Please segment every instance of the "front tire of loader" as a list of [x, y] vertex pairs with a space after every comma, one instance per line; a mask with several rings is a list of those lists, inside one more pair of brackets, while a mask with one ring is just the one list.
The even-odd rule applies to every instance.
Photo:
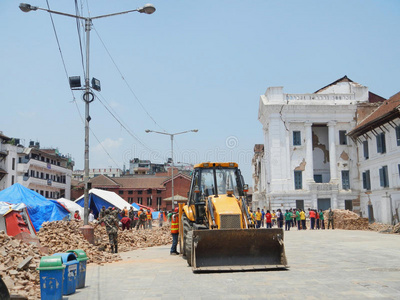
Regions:
[[192, 247], [193, 231], [191, 230], [187, 233], [186, 240], [186, 244], [185, 242], [186, 250], [185, 248], [187, 262], [189, 266], [192, 266]]
[[182, 217], [183, 231], [184, 236], [183, 239], [183, 244], [184, 254], [186, 257], [187, 262], [190, 267], [191, 265], [191, 255], [192, 243], [192, 239], [193, 233], [192, 228], [186, 215], [184, 213]]

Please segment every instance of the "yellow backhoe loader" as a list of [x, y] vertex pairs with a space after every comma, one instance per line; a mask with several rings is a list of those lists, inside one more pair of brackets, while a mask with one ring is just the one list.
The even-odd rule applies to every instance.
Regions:
[[284, 237], [283, 230], [278, 228], [268, 229], [256, 229], [248, 209], [247, 198], [248, 186], [244, 184], [243, 178], [237, 164], [231, 163], [203, 163], [195, 165], [187, 205], [181, 206], [180, 212], [181, 220], [180, 224], [181, 252], [194, 272], [205, 271], [253, 270], [283, 268], [288, 268], [283, 241]]

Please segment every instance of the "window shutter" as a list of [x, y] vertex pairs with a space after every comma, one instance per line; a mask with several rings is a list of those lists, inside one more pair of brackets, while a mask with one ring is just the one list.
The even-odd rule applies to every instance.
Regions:
[[363, 143], [364, 157], [366, 159], [370, 158], [369, 157], [368, 141], [364, 141]]
[[382, 167], [381, 169], [379, 169], [380, 182], [380, 186], [383, 187], [384, 187], [384, 179], [383, 175], [384, 177], [383, 172], [384, 174], [383, 169]]
[[387, 166], [385, 166], [381, 169], [383, 169], [384, 181], [385, 187], [389, 187], [389, 183], [388, 170]]
[[376, 136], [377, 147], [377, 151], [378, 153], [382, 153], [382, 146], [381, 141], [380, 134]]
[[396, 128], [396, 132], [397, 146], [400, 146], [400, 126], [397, 126]]
[[381, 138], [382, 152], [380, 153], [386, 153], [386, 147], [385, 138], [385, 134], [383, 133], [381, 133]]
[[366, 172], [363, 172], [362, 175], [363, 185], [363, 189], [367, 189], [367, 183]]

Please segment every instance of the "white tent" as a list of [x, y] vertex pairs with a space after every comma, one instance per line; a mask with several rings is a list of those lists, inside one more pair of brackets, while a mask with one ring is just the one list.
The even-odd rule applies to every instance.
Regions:
[[[137, 211], [138, 209], [134, 207], [121, 197], [117, 194], [113, 192], [93, 188], [89, 192], [89, 208], [93, 210], [95, 217], [98, 214], [102, 206], [109, 207], [115, 207], [121, 210], [123, 210], [126, 206], [129, 210], [132, 206], [134, 211]], [[83, 207], [84, 205], [84, 195], [80, 196], [75, 202], [75, 203]]]
[[78, 210], [81, 217], [85, 216], [84, 215], [84, 208], [79, 205], [73, 201], [70, 200], [65, 198], [61, 198], [56, 200], [57, 201], [63, 205], [73, 214], [74, 214], [74, 212]]

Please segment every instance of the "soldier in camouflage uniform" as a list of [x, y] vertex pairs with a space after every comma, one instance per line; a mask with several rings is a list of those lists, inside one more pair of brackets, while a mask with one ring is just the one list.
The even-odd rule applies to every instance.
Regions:
[[96, 224], [95, 227], [99, 224], [103, 222], [105, 223], [107, 233], [109, 237], [109, 240], [111, 248], [111, 253], [118, 253], [118, 230], [119, 228], [118, 219], [115, 217], [110, 208], [106, 210], [105, 215], [102, 219], [99, 220], [99, 223]]
[[330, 207], [328, 215], [328, 230], [330, 227], [331, 224], [332, 226], [333, 231], [334, 229], [334, 213], [331, 209]]
[[144, 212], [142, 208], [141, 207], [140, 212], [139, 219], [137, 225], [136, 230], [139, 230], [141, 226], [144, 230], [146, 228], [147, 216], [145, 212]]
[[105, 212], [106, 210], [105, 206], [102, 206], [102, 208], [99, 213], [99, 219], [103, 218], [105, 216]]

